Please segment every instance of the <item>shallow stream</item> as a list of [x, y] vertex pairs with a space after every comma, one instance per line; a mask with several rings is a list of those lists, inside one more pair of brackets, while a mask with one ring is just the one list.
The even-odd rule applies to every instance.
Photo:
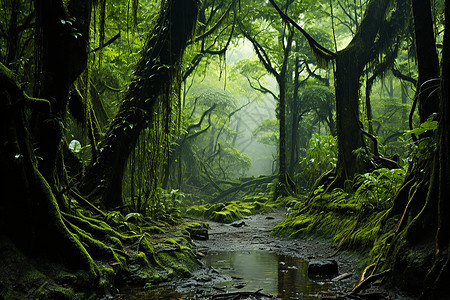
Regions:
[[[333, 295], [333, 283], [328, 279], [309, 279], [307, 272], [308, 262], [299, 258], [277, 254], [273, 252], [262, 250], [240, 250], [236, 251], [210, 251], [203, 260], [205, 267], [191, 278], [146, 290], [138, 289], [122, 290], [122, 299], [211, 299], [221, 293], [250, 292], [258, 291], [278, 299], [319, 299], [323, 297]], [[268, 297], [253, 298], [247, 299], [268, 299]]]

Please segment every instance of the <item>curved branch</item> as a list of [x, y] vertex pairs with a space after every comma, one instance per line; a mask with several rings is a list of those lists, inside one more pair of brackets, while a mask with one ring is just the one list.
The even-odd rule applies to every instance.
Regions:
[[402, 80], [412, 83], [415, 86], [417, 86], [417, 80], [409, 76], [402, 74], [394, 65], [391, 70], [394, 76], [399, 79]]
[[238, 0], [234, 0], [213, 27], [207, 31], [200, 35], [195, 37], [189, 42], [188, 41], [188, 45], [194, 43], [198, 40], [203, 39], [207, 37], [216, 31], [228, 15], [233, 7], [234, 7], [237, 1]]
[[268, 55], [265, 51], [263, 47], [252, 37], [250, 35], [245, 29], [242, 23], [240, 23], [241, 31], [246, 38], [251, 42], [259, 59], [269, 73], [270, 72], [277, 80], [278, 82], [280, 75], [275, 69], [272, 65]]
[[188, 133], [191, 129], [201, 126], [202, 123], [205, 116], [213, 110], [215, 109], [216, 105], [215, 103], [214, 105], [204, 112], [201, 117], [198, 123], [190, 125], [186, 130]]
[[314, 53], [320, 57], [321, 59], [325, 59], [327, 61], [335, 59], [337, 56], [337, 54], [327, 49], [321, 45], [313, 38], [300, 26], [280, 9], [273, 0], [269, 0], [269, 1], [274, 7], [277, 11], [283, 20], [291, 24], [304, 35], [312, 49]]
[[259, 80], [260, 79], [254, 79], [258, 82], [259, 86], [259, 87], [254, 86], [249, 78], [247, 76], [247, 79], [251, 88], [265, 94], [269, 94], [273, 96], [274, 99], [279, 100], [277, 95], [270, 90], [263, 86], [262, 85]]

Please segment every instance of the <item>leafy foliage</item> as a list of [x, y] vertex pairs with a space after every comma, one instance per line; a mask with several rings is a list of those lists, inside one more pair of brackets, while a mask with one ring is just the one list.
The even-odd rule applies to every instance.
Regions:
[[354, 181], [354, 187], [356, 190], [354, 197], [366, 207], [371, 210], [382, 210], [386, 209], [392, 205], [392, 201], [399, 188], [403, 183], [405, 175], [405, 169], [392, 169], [382, 168], [369, 173], [362, 174], [357, 176]]
[[159, 187], [158, 187], [156, 196], [154, 201], [149, 209], [151, 217], [158, 219], [165, 220], [172, 220], [177, 217], [180, 217], [180, 208], [182, 200], [185, 196], [182, 192], [172, 189], [171, 191], [167, 191]]
[[300, 163], [303, 171], [299, 175], [299, 181], [305, 186], [309, 187], [313, 185], [316, 179], [320, 177], [325, 172], [333, 169], [336, 167], [337, 157], [336, 137], [330, 136], [321, 136], [315, 133], [309, 141], [309, 147], [306, 152], [306, 155]]
[[253, 130], [252, 135], [253, 138], [257, 138], [257, 141], [264, 144], [271, 145], [276, 145], [278, 144], [279, 136], [278, 130], [279, 126], [278, 123], [279, 123], [278, 119], [266, 119], [265, 121], [260, 124]]

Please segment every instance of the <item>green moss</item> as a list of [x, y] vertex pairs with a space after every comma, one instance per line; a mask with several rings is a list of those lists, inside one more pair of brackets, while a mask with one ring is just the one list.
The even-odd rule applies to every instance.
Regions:
[[259, 213], [265, 213], [272, 212], [274, 205], [270, 205], [266, 204], [256, 201], [252, 202], [248, 202], [232, 201], [233, 202], [221, 203], [211, 205], [209, 204], [205, 205], [193, 206], [187, 210], [187, 214], [193, 217], [208, 219], [216, 222], [225, 223], [231, 223], [238, 220], [243, 218], [244, 216], [248, 216]]
[[108, 236], [107, 238], [107, 242], [111, 244], [113, 246], [118, 249], [123, 249], [123, 245], [121, 241], [116, 237], [112, 236]]
[[162, 228], [158, 226], [150, 226], [146, 227], [141, 228], [146, 232], [147, 232], [151, 234], [165, 234], [165, 230]]
[[61, 300], [65, 299], [70, 300], [75, 299], [75, 294], [73, 290], [71, 289], [66, 288], [54, 285], [48, 282], [44, 282], [38, 289], [37, 288], [33, 294], [33, 299], [46, 300], [61, 299]]
[[300, 236], [303, 231], [302, 229], [308, 228], [312, 223], [313, 221], [312, 217], [304, 216], [299, 216], [297, 217], [291, 216], [281, 223], [275, 226], [271, 233], [272, 235], [285, 236]]
[[274, 227], [272, 234], [281, 236], [304, 237], [315, 235], [326, 237], [332, 241], [335, 245], [341, 249], [354, 250], [365, 253], [367, 261], [375, 261], [379, 256], [384, 246], [392, 236], [392, 233], [382, 231], [387, 229], [393, 228], [394, 221], [390, 221], [382, 226], [382, 222], [386, 222], [386, 210], [380, 211], [368, 209], [348, 194], [341, 191], [319, 195], [315, 198], [308, 205], [305, 201], [292, 199], [287, 203], [291, 204], [290, 211], [290, 215], [285, 221]]
[[182, 224], [182, 227], [185, 229], [208, 229], [210, 228], [208, 223], [204, 222], [186, 222]]
[[161, 252], [157, 254], [157, 257], [160, 262], [165, 268], [167, 272], [167, 276], [170, 278], [177, 277], [188, 277], [192, 275], [192, 271], [198, 268], [200, 265], [198, 261], [193, 253], [190, 248], [181, 246], [179, 251], [175, 251]]

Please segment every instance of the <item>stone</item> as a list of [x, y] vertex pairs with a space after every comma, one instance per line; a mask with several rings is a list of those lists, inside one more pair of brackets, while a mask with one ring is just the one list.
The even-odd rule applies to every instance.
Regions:
[[244, 221], [240, 220], [242, 221], [236, 221], [230, 224], [231, 226], [236, 227], [241, 227], [245, 225], [246, 225]]
[[336, 260], [313, 260], [308, 263], [308, 275], [311, 276], [331, 276], [338, 275], [338, 265]]
[[203, 228], [201, 229], [188, 229], [188, 231], [190, 234], [191, 239], [198, 240], [208, 240], [209, 238], [208, 230]]

